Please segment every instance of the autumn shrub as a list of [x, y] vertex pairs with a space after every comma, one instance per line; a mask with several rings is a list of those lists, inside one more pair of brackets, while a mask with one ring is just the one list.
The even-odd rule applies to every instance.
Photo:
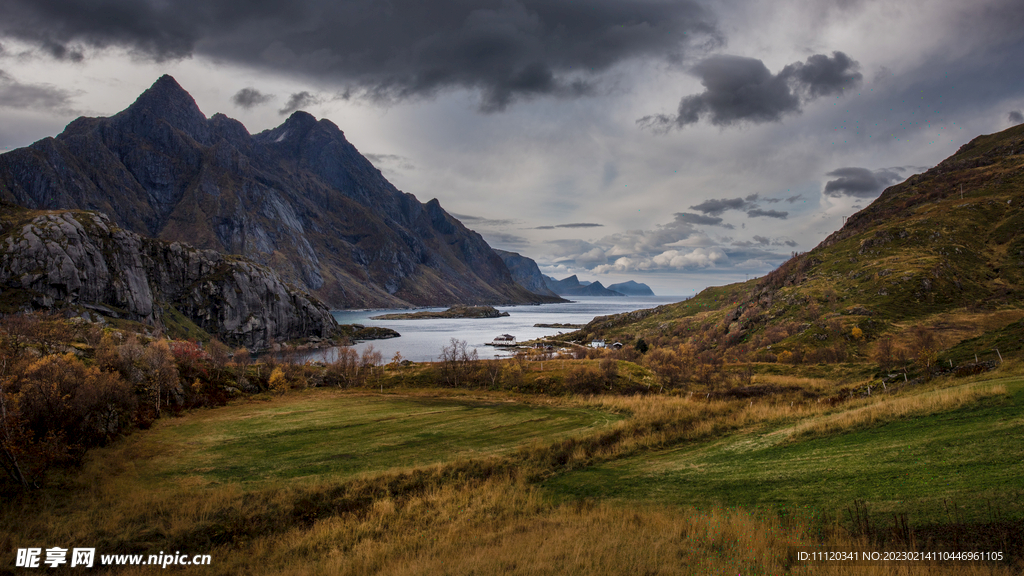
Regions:
[[564, 382], [567, 389], [571, 392], [579, 394], [593, 394], [598, 393], [602, 390], [604, 382], [604, 377], [600, 371], [592, 367], [584, 365], [574, 366], [566, 375]]
[[280, 394], [285, 392], [289, 385], [289, 382], [283, 369], [278, 365], [271, 373], [268, 381], [270, 390], [273, 392]]

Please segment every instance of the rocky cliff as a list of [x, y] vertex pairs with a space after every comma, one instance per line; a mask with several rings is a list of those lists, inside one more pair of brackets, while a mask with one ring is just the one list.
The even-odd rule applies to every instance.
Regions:
[[78, 118], [56, 137], [0, 155], [0, 198], [34, 209], [90, 209], [109, 214], [114, 223], [138, 234], [243, 256], [277, 270], [283, 278], [311, 292], [332, 307], [536, 303], [550, 298], [533, 294], [515, 283], [502, 261], [480, 236], [444, 211], [435, 199], [425, 204], [393, 187], [331, 122], [298, 111], [277, 128], [251, 136], [242, 124], [219, 113], [208, 119], [171, 76], [164, 76], [125, 110], [109, 118]]
[[158, 325], [178, 313], [208, 332], [234, 345], [243, 345], [253, 350], [265, 348], [272, 338], [279, 341], [312, 336], [323, 338], [335, 335], [336, 324], [328, 309], [319, 301], [286, 285], [275, 271], [237, 256], [226, 256], [210, 250], [200, 250], [185, 244], [149, 239], [115, 225], [103, 214], [79, 211], [34, 211], [10, 205], [0, 205], [0, 297], [5, 308], [71, 308]]

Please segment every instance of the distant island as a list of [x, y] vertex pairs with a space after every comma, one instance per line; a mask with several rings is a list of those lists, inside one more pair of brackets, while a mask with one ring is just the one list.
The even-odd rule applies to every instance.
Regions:
[[576, 330], [584, 327], [584, 324], [557, 323], [538, 323], [533, 325], [534, 327], [547, 328], [559, 328], [572, 329]]
[[543, 276], [547, 288], [560, 296], [593, 297], [651, 296], [655, 296], [653, 292], [646, 284], [630, 281], [605, 287], [599, 282], [580, 281], [576, 274], [561, 280], [557, 280], [549, 276]]
[[426, 319], [459, 318], [493, 318], [510, 316], [508, 312], [500, 312], [492, 306], [453, 306], [444, 311], [435, 312], [425, 311], [406, 313], [394, 313], [371, 317], [372, 319], [385, 320], [403, 320]]

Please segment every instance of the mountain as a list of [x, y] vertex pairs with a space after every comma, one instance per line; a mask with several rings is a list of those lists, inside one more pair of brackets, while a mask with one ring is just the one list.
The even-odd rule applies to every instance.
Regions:
[[629, 296], [653, 296], [655, 295], [653, 291], [648, 285], [630, 280], [626, 282], [609, 285], [607, 289]]
[[276, 270], [284, 278], [335, 307], [405, 307], [413, 305], [538, 303], [552, 298], [533, 294], [515, 283], [505, 265], [478, 234], [464, 227], [434, 200], [425, 204], [393, 187], [330, 121], [296, 111], [279, 127], [251, 136], [242, 124], [220, 113], [206, 119], [190, 95], [170, 76], [163, 76], [125, 110], [109, 118], [77, 118], [58, 136], [0, 155], [0, 199], [35, 209], [87, 209], [107, 213], [115, 224], [142, 235], [246, 257]]
[[329, 310], [315, 298], [287, 286], [275, 271], [238, 257], [143, 237], [114, 225], [104, 214], [78, 211], [34, 211], [8, 204], [0, 204], [0, 307], [4, 313], [33, 308], [73, 308], [84, 316], [98, 315], [160, 325], [190, 323], [228, 342], [255, 350], [266, 348], [271, 340], [283, 341], [314, 336], [325, 338], [336, 335], [338, 328]]
[[625, 295], [607, 289], [599, 282], [593, 282], [585, 285], [580, 282], [575, 274], [570, 277], [560, 280], [545, 276], [546, 285], [551, 290], [560, 296], [611, 297], [621, 297]]
[[685, 343], [718, 356], [769, 358], [782, 351], [833, 359], [873, 353], [875, 340], [889, 336], [900, 347], [948, 351], [951, 363], [960, 359], [974, 361], [974, 353], [996, 357], [993, 349], [1021, 348], [1024, 312], [1024, 128], [1023, 124], [995, 134], [975, 138], [937, 166], [886, 189], [875, 201], [846, 220], [845, 225], [808, 252], [795, 256], [765, 277], [722, 287], [709, 288], [690, 300], [645, 311], [596, 319], [583, 330], [584, 335], [625, 340], [640, 338], [663, 345]]
[[[517, 253], [494, 249], [495, 253], [499, 255], [510, 272], [514, 280], [532, 293], [554, 297], [559, 297], [556, 293], [548, 288], [545, 279], [535, 261]], [[560, 302], [565, 300], [559, 298]]]

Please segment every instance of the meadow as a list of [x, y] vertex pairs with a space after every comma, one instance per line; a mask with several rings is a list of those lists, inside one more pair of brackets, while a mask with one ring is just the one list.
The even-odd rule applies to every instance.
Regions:
[[[791, 546], [923, 547], [944, 544], [1003, 551], [1008, 561], [914, 566], [861, 566], [857, 574], [1015, 574], [1021, 567], [1024, 378], [1018, 365], [1008, 363], [996, 372], [965, 378], [944, 378], [833, 402], [817, 401], [830, 391], [829, 381], [768, 374], [754, 376], [755, 382], [781, 392], [753, 398], [684, 394], [555, 396], [447, 388], [303, 389], [238, 399], [224, 407], [186, 411], [89, 454], [82, 469], [68, 473], [53, 487], [16, 496], [0, 514], [0, 546], [7, 550], [33, 545], [92, 546], [105, 553], [155, 554], [159, 551], [211, 554], [211, 566], [173, 568], [187, 574], [846, 574], [849, 567], [800, 565], [789, 556]], [[125, 567], [117, 573], [149, 574], [152, 567]]]

